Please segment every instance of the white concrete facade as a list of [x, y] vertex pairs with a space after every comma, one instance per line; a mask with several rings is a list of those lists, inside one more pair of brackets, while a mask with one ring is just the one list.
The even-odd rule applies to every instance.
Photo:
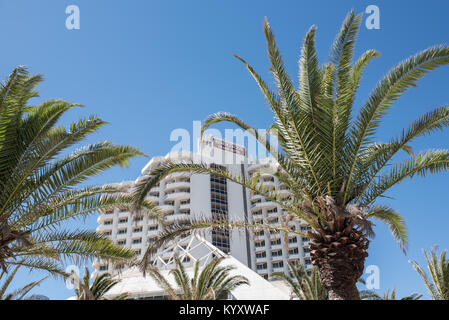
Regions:
[[[237, 183], [216, 179], [207, 174], [180, 173], [171, 174], [161, 180], [158, 186], [150, 190], [146, 198], [158, 205], [167, 215], [168, 221], [186, 217], [211, 217], [218, 211], [231, 219], [242, 221], [246, 220], [278, 226], [283, 213], [280, 206], [252, 193]], [[274, 272], [283, 272], [288, 274], [288, 260], [299, 261], [308, 268], [312, 267], [308, 247], [308, 240], [301, 237], [289, 235], [288, 249], [282, 235], [267, 231], [256, 234], [250, 231], [234, 230], [230, 235], [221, 237], [210, 233], [203, 234], [207, 241], [226, 253], [230, 253], [236, 259], [265, 278]], [[249, 163], [244, 147], [224, 142], [209, 136], [203, 140], [199, 153], [171, 153], [164, 157], [155, 157], [142, 169], [142, 175], [148, 174], [151, 170], [169, 160], [176, 162], [189, 162], [221, 165], [233, 175], [249, 177], [261, 168], [273, 169], [277, 167], [274, 160], [268, 159], [254, 163]], [[97, 232], [105, 234], [117, 244], [133, 249], [139, 256], [143, 255], [149, 243], [156, 238], [161, 228], [155, 220], [142, 217], [136, 220], [132, 212], [116, 210], [99, 213]], [[267, 170], [260, 177], [260, 181], [266, 186], [271, 186], [287, 196], [289, 191]], [[122, 266], [112, 266], [96, 259], [93, 265], [97, 272], [116, 273]], [[308, 225], [300, 222], [290, 222], [295, 229], [305, 231]], [[130, 181], [120, 183], [124, 190], [130, 191], [135, 182]]]

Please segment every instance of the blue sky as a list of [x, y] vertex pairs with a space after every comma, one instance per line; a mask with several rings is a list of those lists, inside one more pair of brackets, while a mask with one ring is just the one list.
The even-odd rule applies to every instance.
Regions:
[[[60, 98], [83, 104], [87, 107], [73, 110], [64, 122], [89, 114], [96, 114], [111, 123], [88, 141], [110, 140], [116, 143], [132, 144], [144, 150], [149, 156], [166, 154], [174, 144], [168, 139], [172, 130], [178, 128], [192, 129], [192, 121], [204, 119], [208, 114], [218, 111], [232, 112], [256, 127], [265, 129], [273, 119], [259, 90], [241, 63], [231, 56], [234, 52], [246, 59], [269, 83], [273, 83], [269, 71], [262, 26], [264, 16], [268, 17], [292, 78], [296, 79], [300, 45], [305, 33], [312, 24], [318, 25], [317, 46], [322, 64], [326, 62], [330, 46], [347, 12], [352, 8], [362, 13], [368, 5], [376, 4], [381, 12], [380, 30], [361, 29], [356, 54], [375, 47], [383, 56], [374, 61], [367, 70], [358, 96], [357, 107], [362, 104], [370, 91], [386, 72], [397, 63], [420, 50], [435, 44], [449, 44], [447, 17], [449, 2], [440, 0], [414, 1], [363, 1], [359, 0], [275, 1], [198, 0], [186, 1], [144, 1], [66, 0], [14, 1], [0, 0], [0, 32], [3, 44], [0, 62], [0, 75], [4, 79], [16, 65], [28, 65], [32, 73], [44, 73], [46, 81], [40, 86], [41, 99]], [[403, 254], [385, 227], [379, 224], [376, 228], [376, 238], [372, 241], [366, 265], [378, 265], [381, 272], [381, 292], [397, 286], [399, 297], [416, 291], [426, 293], [420, 278], [407, 261], [413, 258], [424, 264], [422, 248], [429, 249], [436, 244], [442, 248], [449, 248], [448, 230], [449, 214], [447, 203], [449, 174], [403, 182], [388, 194], [396, 199], [386, 201], [404, 215], [408, 226], [410, 241], [408, 256]], [[449, 102], [449, 67], [443, 67], [427, 76], [394, 105], [379, 133], [379, 142], [399, 133], [401, 129], [424, 112]], [[148, 159], [143, 157], [133, 160], [127, 169], [114, 169], [102, 176], [92, 180], [92, 184], [135, 179]], [[419, 139], [412, 145], [416, 151], [432, 148], [449, 148], [449, 130], [432, 136]], [[44, 293], [54, 299], [64, 299], [74, 294], [59, 280], [48, 280], [33, 292]], [[65, 8], [71, 4], [79, 5], [81, 16], [81, 30], [67, 30]], [[16, 286], [38, 278], [40, 274], [21, 273], [16, 282]], [[83, 225], [80, 221], [72, 225], [94, 229], [97, 221], [95, 214]]]

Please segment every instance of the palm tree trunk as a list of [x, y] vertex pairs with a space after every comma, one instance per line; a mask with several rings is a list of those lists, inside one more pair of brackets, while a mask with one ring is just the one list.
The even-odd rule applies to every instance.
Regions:
[[329, 299], [330, 300], [360, 300], [359, 292], [357, 288], [355, 283], [348, 283], [343, 286], [334, 288], [332, 288], [328, 291]]
[[360, 300], [359, 292], [356, 286], [357, 280], [363, 273], [364, 258], [357, 261], [350, 259], [347, 260], [341, 259], [336, 260], [331, 258], [318, 266], [319, 270], [321, 284], [328, 290], [329, 300]]

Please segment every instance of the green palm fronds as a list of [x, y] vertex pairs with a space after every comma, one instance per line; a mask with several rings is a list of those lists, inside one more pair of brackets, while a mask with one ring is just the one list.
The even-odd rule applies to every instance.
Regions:
[[83, 183], [116, 165], [127, 166], [129, 158], [144, 154], [133, 146], [116, 145], [106, 141], [94, 143], [78, 147], [86, 138], [107, 123], [94, 115], [72, 122], [67, 128], [57, 123], [70, 110], [81, 105], [59, 100], [48, 100], [36, 105], [30, 104], [30, 99], [38, 96], [37, 86], [42, 80], [42, 75], [30, 75], [25, 67], [17, 67], [0, 86], [0, 265], [5, 272], [9, 265], [17, 265], [22, 258], [29, 257], [21, 265], [25, 267], [58, 273], [58, 265], [65, 261], [86, 262], [93, 257], [115, 260], [128, 260], [134, 257], [133, 252], [115, 245], [103, 236], [82, 230], [63, 230], [64, 222], [79, 218], [83, 219], [99, 210], [116, 205], [131, 205], [131, 201], [121, 196], [116, 186], [96, 186], [77, 188]]
[[430, 274], [430, 280], [426, 273], [420, 265], [415, 261], [409, 261], [413, 266], [423, 280], [433, 300], [449, 300], [449, 261], [446, 257], [447, 250], [444, 250], [438, 258], [437, 253], [437, 248], [435, 247], [430, 250], [430, 256], [424, 249], [423, 251], [426, 258], [427, 263], [427, 267]]
[[395, 288], [391, 291], [391, 295], [390, 293], [390, 289], [388, 289], [386, 293], [382, 296], [378, 295], [376, 292], [372, 291], [365, 291], [361, 292], [360, 296], [361, 300], [419, 300], [422, 296], [421, 294], [415, 293], [412, 294], [399, 299], [397, 299], [396, 294], [396, 288]]
[[293, 278], [283, 273], [273, 273], [271, 276], [274, 278], [284, 281], [289, 287], [291, 291], [292, 300], [295, 297], [300, 300], [328, 300], [328, 294], [326, 289], [322, 287], [320, 282], [318, 270], [316, 267], [312, 268], [310, 276], [307, 273], [303, 265], [298, 263], [296, 267], [290, 260], [289, 263], [289, 269], [293, 276]]
[[[0, 300], [23, 300], [26, 295], [33, 289], [41, 284], [45, 280], [49, 277], [48, 276], [36, 281], [31, 282], [9, 293], [5, 293], [10, 286], [14, 278], [21, 267], [23, 267], [28, 259], [24, 259], [14, 267], [14, 268], [11, 272], [7, 274], [5, 270], [0, 273], [0, 281], [3, 277], [7, 276], [1, 285], [0, 290]], [[64, 272], [61, 270], [55, 270], [56, 268], [52, 270], [52, 273], [58, 273], [62, 274]], [[38, 269], [45, 269], [45, 267], [50, 268], [47, 266], [42, 266]]]
[[200, 273], [199, 261], [195, 261], [193, 268], [194, 272], [192, 278], [189, 277], [183, 264], [178, 257], [175, 257], [176, 268], [171, 270], [170, 273], [174, 278], [178, 288], [174, 288], [155, 266], [148, 266], [148, 272], [150, 275], [166, 293], [171, 300], [218, 300], [227, 299], [232, 290], [242, 285], [249, 285], [248, 281], [245, 277], [237, 275], [231, 276], [228, 274], [235, 268], [232, 266], [219, 266], [224, 258], [215, 258], [202, 268]]
[[[112, 278], [109, 273], [104, 273], [95, 277], [95, 278], [91, 286], [90, 281], [90, 273], [87, 267], [85, 269], [83, 278], [78, 287], [75, 291], [77, 295], [77, 300], [107, 300], [105, 296], [109, 290], [122, 280]], [[127, 298], [129, 294], [125, 292], [118, 295], [112, 298], [112, 300], [123, 300]]]

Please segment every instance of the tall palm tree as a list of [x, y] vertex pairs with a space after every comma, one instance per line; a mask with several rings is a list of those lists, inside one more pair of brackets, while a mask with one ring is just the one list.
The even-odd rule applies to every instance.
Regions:
[[[130, 201], [113, 186], [95, 186], [79, 188], [78, 185], [116, 165], [127, 166], [129, 158], [144, 154], [133, 146], [116, 145], [106, 141], [94, 143], [79, 147], [83, 140], [107, 123], [94, 115], [71, 123], [68, 128], [58, 124], [59, 120], [70, 110], [80, 105], [60, 100], [48, 100], [36, 105], [31, 104], [30, 100], [38, 96], [37, 85], [43, 80], [41, 75], [30, 75], [25, 67], [17, 67], [5, 81], [0, 84], [0, 266], [4, 272], [11, 266], [22, 266], [33, 269], [42, 269], [61, 275], [61, 263], [65, 261], [80, 263], [94, 257], [113, 260], [128, 260], [134, 257], [133, 251], [114, 244], [104, 236], [97, 234], [93, 231], [64, 229], [64, 222], [79, 218], [83, 219], [101, 209], [116, 205], [129, 205]], [[78, 146], [76, 150], [70, 151], [72, 146]]]
[[[329, 292], [330, 299], [359, 299], [356, 281], [362, 275], [370, 237], [374, 236], [372, 218], [385, 222], [404, 251], [407, 247], [407, 232], [402, 216], [391, 207], [376, 203], [391, 188], [408, 178], [446, 171], [449, 167], [449, 151], [441, 150], [413, 153], [410, 144], [417, 138], [445, 128], [449, 123], [449, 106], [442, 106], [421, 116], [399, 135], [383, 143], [377, 142], [376, 134], [386, 114], [398, 98], [431, 70], [449, 63], [449, 46], [435, 46], [422, 51], [398, 64], [378, 83], [354, 117], [353, 110], [356, 93], [362, 78], [362, 73], [371, 60], [380, 56], [376, 50], [369, 50], [353, 63], [355, 41], [362, 19], [362, 15], [355, 15], [352, 10], [346, 17], [331, 49], [330, 61], [323, 66], [319, 64], [315, 44], [316, 27], [310, 28], [305, 37], [299, 62], [299, 88], [295, 89], [285, 67], [270, 26], [265, 19], [264, 28], [271, 68], [279, 92], [273, 91], [246, 61], [237, 56], [245, 65], [262, 91], [274, 115], [274, 123], [266, 135], [231, 114], [221, 112], [208, 117], [202, 127], [202, 134], [212, 124], [224, 121], [233, 123], [252, 134], [270, 153], [277, 161], [279, 168], [274, 174], [291, 192], [290, 198], [286, 200], [278, 192], [258, 183], [259, 176], [241, 178], [233, 175], [224, 170], [203, 164], [185, 163], [167, 163], [153, 171], [138, 183], [133, 195], [137, 204], [143, 201], [147, 193], [163, 178], [172, 172], [183, 171], [216, 175], [242, 185], [280, 206], [286, 213], [282, 227], [272, 227], [265, 224], [255, 224], [244, 221], [192, 221], [190, 226], [170, 226], [154, 245], [149, 247], [141, 265], [146, 264], [149, 256], [164, 242], [190, 230], [207, 227], [272, 229], [286, 233], [292, 233], [311, 238], [311, 255], [313, 264], [318, 267], [321, 283]], [[312, 230], [306, 233], [289, 229], [288, 222], [294, 219], [299, 219], [309, 224]], [[409, 154], [406, 160], [393, 162], [395, 156], [402, 150]], [[274, 149], [272, 137], [279, 142], [279, 150]]]
[[[79, 283], [78, 287], [75, 291], [77, 295], [77, 300], [108, 300], [103, 296], [113, 287], [122, 280], [112, 278], [109, 273], [104, 273], [96, 277], [90, 286], [90, 274], [89, 269], [85, 266], [85, 270], [82, 283]], [[129, 293], [124, 292], [112, 298], [112, 300], [123, 300], [129, 296]]]
[[415, 269], [419, 274], [423, 280], [433, 300], [449, 300], [449, 261], [446, 257], [447, 250], [442, 251], [438, 259], [437, 252], [437, 246], [431, 249], [430, 258], [428, 254], [424, 249], [423, 251], [425, 255], [427, 263], [427, 267], [430, 274], [430, 280], [428, 277], [422, 267], [415, 261], [410, 261]]
[[37, 281], [30, 282], [24, 286], [9, 293], [5, 293], [11, 284], [15, 276], [19, 270], [23, 266], [18, 265], [8, 274], [3, 269], [0, 275], [0, 281], [4, 276], [8, 275], [6, 279], [4, 281], [0, 287], [0, 300], [21, 300], [33, 289], [41, 284], [45, 280], [49, 277], [47, 276]]
[[193, 279], [189, 277], [184, 266], [178, 257], [174, 257], [176, 268], [171, 270], [169, 274], [172, 274], [181, 293], [177, 292], [176, 288], [172, 287], [167, 279], [163, 276], [159, 270], [152, 266], [148, 266], [148, 272], [153, 279], [163, 288], [171, 300], [220, 300], [228, 298], [231, 291], [242, 285], [249, 285], [247, 278], [239, 275], [231, 276], [228, 274], [235, 268], [232, 266], [218, 266], [223, 261], [224, 257], [219, 258], [215, 258], [206, 265], [199, 272], [199, 261], [197, 260], [194, 265]]
[[312, 268], [310, 276], [308, 276], [304, 267], [301, 263], [296, 267], [293, 263], [289, 261], [289, 267], [294, 279], [287, 275], [283, 273], [274, 273], [271, 275], [272, 277], [283, 281], [291, 288], [292, 299], [295, 295], [299, 300], [328, 300], [328, 292], [322, 286], [320, 282], [319, 277], [318, 269], [315, 267]]

